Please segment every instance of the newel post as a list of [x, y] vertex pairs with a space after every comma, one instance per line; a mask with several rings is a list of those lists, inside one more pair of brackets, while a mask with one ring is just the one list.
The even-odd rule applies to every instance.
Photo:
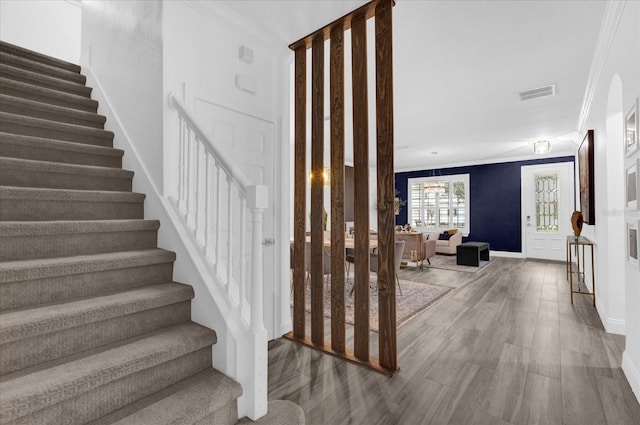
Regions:
[[247, 405], [248, 409], [247, 416], [255, 420], [267, 414], [268, 357], [267, 333], [263, 321], [263, 212], [268, 206], [268, 187], [263, 185], [247, 186], [247, 206], [250, 210], [252, 215], [252, 240], [251, 297], [251, 321], [250, 325], [251, 333], [248, 349], [254, 354], [251, 364], [251, 375], [255, 380], [253, 388], [244, 388], [244, 394], [248, 399]]

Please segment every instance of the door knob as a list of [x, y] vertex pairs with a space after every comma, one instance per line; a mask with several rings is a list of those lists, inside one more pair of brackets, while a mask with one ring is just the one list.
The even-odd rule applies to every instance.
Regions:
[[270, 246], [275, 244], [275, 239], [273, 238], [265, 238], [263, 242], [263, 245], [266, 246]]

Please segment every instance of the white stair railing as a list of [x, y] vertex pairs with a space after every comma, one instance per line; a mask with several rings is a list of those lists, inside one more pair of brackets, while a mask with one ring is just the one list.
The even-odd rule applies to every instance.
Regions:
[[[268, 187], [252, 184], [239, 168], [206, 134], [185, 105], [174, 93], [169, 93], [169, 106], [178, 113], [179, 123], [178, 146], [177, 197], [170, 197], [171, 202], [191, 238], [222, 292], [226, 294], [226, 303], [232, 311], [232, 315], [225, 315], [225, 319], [237, 321], [232, 328], [242, 330], [246, 335], [237, 335], [237, 364], [240, 371], [238, 378], [243, 387], [243, 395], [239, 402], [240, 413], [256, 419], [267, 413], [267, 334], [263, 320], [263, 211], [268, 207]], [[251, 214], [250, 234], [247, 230], [246, 210]], [[247, 264], [247, 244], [251, 261]]]

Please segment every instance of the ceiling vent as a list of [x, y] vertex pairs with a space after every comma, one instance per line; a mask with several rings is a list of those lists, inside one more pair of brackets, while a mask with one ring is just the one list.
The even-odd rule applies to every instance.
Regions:
[[550, 96], [554, 96], [556, 93], [556, 84], [546, 86], [542, 87], [525, 91], [519, 93], [520, 99], [522, 101], [530, 100], [531, 99]]

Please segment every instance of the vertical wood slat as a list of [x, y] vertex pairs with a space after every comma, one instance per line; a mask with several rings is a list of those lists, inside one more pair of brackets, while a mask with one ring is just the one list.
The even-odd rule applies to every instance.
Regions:
[[[390, 8], [395, 4], [394, 0], [372, 0], [356, 10], [290, 45], [295, 52], [295, 111], [294, 254], [294, 330], [285, 336], [311, 347], [392, 376], [397, 369], [397, 354], [395, 327], [395, 287], [393, 213], [393, 127], [391, 61]], [[355, 210], [356, 233], [355, 248], [355, 324], [354, 353], [345, 347], [344, 300], [344, 255], [331, 255], [332, 296], [331, 344], [324, 343], [323, 243], [323, 184], [322, 177], [324, 153], [323, 115], [324, 71], [324, 40], [331, 40], [330, 70], [331, 144], [331, 236], [332, 252], [344, 252], [343, 228], [344, 224], [344, 54], [344, 33], [348, 28], [352, 31], [354, 156], [354, 202], [361, 207]], [[380, 314], [388, 317], [380, 319], [380, 356], [384, 358], [382, 363], [369, 355], [369, 296], [369, 177], [366, 21], [377, 14], [378, 8], [383, 15], [380, 33], [388, 32], [388, 38], [376, 35], [376, 40], [390, 45], [385, 46], [381, 65], [375, 69], [385, 74], [377, 86], [377, 105], [382, 111], [377, 115], [378, 133], [377, 146], [383, 149], [379, 163], [384, 163], [384, 169], [377, 177], [382, 180], [378, 188], [381, 214], [379, 225], [382, 239], [387, 247], [381, 255], [382, 279], [382, 301]], [[306, 131], [306, 52], [312, 48], [311, 140], [311, 174], [316, 177], [311, 182], [311, 264], [305, 268], [306, 246], [305, 230], [306, 216]], [[311, 338], [307, 338], [305, 324], [305, 270], [310, 270], [312, 276], [311, 291]]]
[[344, 68], [344, 30], [337, 25], [331, 32], [330, 57], [330, 104], [331, 136], [330, 140], [331, 164], [331, 260], [331, 344], [332, 350], [338, 353], [345, 353], [346, 326], [345, 321], [345, 243], [343, 230], [345, 221], [344, 206]]
[[365, 361], [369, 360], [369, 302], [370, 296], [369, 281], [369, 195], [368, 114], [366, 22], [364, 15], [354, 16], [351, 23], [352, 51], [353, 123], [354, 183], [354, 204], [358, 206], [355, 210], [355, 250], [354, 283], [355, 287], [354, 304], [354, 354], [356, 358]]
[[395, 249], [394, 218], [394, 138], [393, 91], [392, 36], [392, 4], [388, 2], [381, 2], [376, 7], [375, 31], [376, 45], [376, 107], [377, 161], [378, 232], [379, 254], [378, 285], [379, 336], [379, 365], [394, 372], [397, 368], [396, 309], [394, 253]]
[[311, 340], [315, 346], [324, 346], [324, 299], [323, 276], [323, 212], [324, 208], [323, 187], [324, 133], [324, 41], [321, 37], [312, 42], [311, 128], [311, 168], [312, 172], [311, 185], [311, 258], [310, 262], [311, 286]]
[[306, 46], [300, 46], [295, 51], [295, 79], [294, 156], [295, 161], [294, 166], [294, 263], [293, 274], [294, 296], [293, 333], [295, 338], [304, 339], [306, 334], [305, 325], [305, 243], [306, 203], [306, 92]]

